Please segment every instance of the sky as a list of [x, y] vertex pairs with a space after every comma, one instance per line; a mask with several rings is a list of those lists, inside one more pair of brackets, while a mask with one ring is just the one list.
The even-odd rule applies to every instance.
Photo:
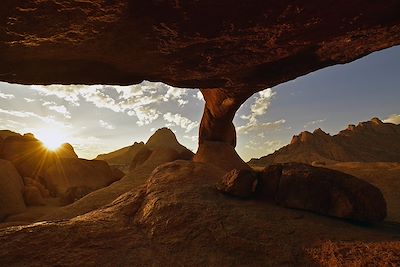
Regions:
[[[126, 86], [94, 85], [53, 85], [49, 86], [12, 84], [0, 82], [0, 129], [7, 129], [22, 133], [33, 133], [41, 140], [53, 135], [61, 141], [71, 143], [80, 157], [90, 159], [101, 153], [106, 153], [137, 142], [146, 141], [156, 129], [167, 126], [177, 134], [178, 141], [195, 152], [197, 148], [198, 127], [203, 111], [204, 101], [198, 89], [185, 89], [173, 87], [160, 82], [145, 81], [138, 85]], [[234, 120], [238, 136], [237, 151], [244, 160], [264, 156], [289, 143], [293, 135], [319, 128], [332, 135], [347, 127], [347, 125], [369, 120], [374, 117], [393, 123], [400, 124], [400, 45], [371, 54], [351, 63], [326, 68], [259, 92], [247, 100], [238, 111]]]

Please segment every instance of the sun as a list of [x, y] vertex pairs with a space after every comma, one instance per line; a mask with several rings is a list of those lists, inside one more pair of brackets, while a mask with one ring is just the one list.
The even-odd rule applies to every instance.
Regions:
[[52, 150], [57, 150], [62, 144], [66, 142], [66, 135], [59, 130], [55, 129], [49, 129], [45, 128], [47, 129], [40, 129], [36, 131], [35, 131], [34, 135], [40, 140], [47, 149]]

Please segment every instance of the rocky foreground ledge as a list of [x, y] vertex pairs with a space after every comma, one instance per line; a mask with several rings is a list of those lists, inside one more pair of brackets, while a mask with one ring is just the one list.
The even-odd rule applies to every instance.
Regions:
[[222, 170], [206, 164], [186, 161], [176, 161], [158, 167], [143, 186], [123, 195], [108, 206], [69, 220], [39, 223], [31, 225], [11, 227], [0, 230], [0, 266], [120, 266], [176, 265], [191, 266], [257, 266], [290, 265], [296, 266], [316, 264], [328, 266], [342, 263], [368, 265], [396, 265], [400, 263], [400, 232], [380, 226], [363, 227], [340, 220], [318, 216], [311, 213], [283, 208], [274, 205], [253, 200], [245, 201], [227, 197], [215, 189], [216, 182], [226, 173]]

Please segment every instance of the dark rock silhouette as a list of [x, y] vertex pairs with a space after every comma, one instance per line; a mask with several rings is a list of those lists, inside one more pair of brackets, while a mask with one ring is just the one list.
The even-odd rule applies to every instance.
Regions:
[[364, 222], [379, 222], [384, 220], [387, 214], [386, 202], [380, 190], [376, 187], [358, 178], [348, 174], [334, 170], [309, 165], [300, 163], [286, 163], [282, 164], [272, 165], [263, 169], [257, 176], [252, 172], [248, 170], [233, 170], [224, 175], [217, 185], [217, 189], [223, 193], [236, 197], [247, 198], [251, 197], [260, 199], [271, 200], [277, 204], [285, 207], [306, 210], [325, 215]]
[[338, 134], [331, 136], [320, 129], [315, 130], [313, 133], [305, 132], [294, 136], [290, 144], [265, 157], [250, 160], [248, 164], [259, 166], [264, 166], [269, 164], [289, 162], [297, 162], [321, 164], [340, 162], [400, 162], [400, 125], [396, 125], [391, 123], [384, 123], [377, 118], [373, 118], [371, 121], [361, 122], [357, 126], [351, 125], [346, 129], [339, 132]]
[[0, 150], [0, 158], [8, 160], [12, 162], [22, 176], [35, 178], [40, 176], [42, 172], [50, 166], [55, 164], [63, 158], [78, 158], [71, 145], [67, 144], [63, 144], [60, 148], [55, 151], [50, 151], [37, 139], [32, 135], [26, 135], [22, 136], [8, 136], [2, 143]]
[[[400, 44], [400, 4], [394, 0], [379, 2], [342, 1], [335, 3], [336, 12], [331, 13], [332, 7], [321, 1], [293, 2], [287, 0], [272, 4], [263, 0], [233, 4], [229, 1], [217, 2], [210, 1], [185, 2], [165, 1], [145, 2], [137, 0], [81, 2], [66, 2], [61, 4], [53, 0], [26, 3], [8, 0], [0, 14], [6, 28], [0, 31], [0, 53], [3, 63], [0, 67], [1, 81], [26, 84], [117, 84], [124, 85], [137, 84], [144, 80], [162, 81], [176, 87], [201, 88], [206, 100], [206, 105], [200, 128], [200, 141], [218, 141], [234, 145], [236, 139], [231, 119], [239, 105], [254, 93], [328, 66], [350, 62], [375, 51]], [[213, 89], [208, 94], [205, 89]]]
[[4, 160], [0, 159], [0, 221], [8, 215], [17, 213], [25, 211], [26, 206], [23, 197], [23, 189], [24, 185], [21, 177], [11, 162]]
[[366, 222], [378, 222], [383, 220], [387, 216], [386, 203], [380, 190], [374, 186], [360, 179], [348, 174], [333, 170], [299, 163], [284, 163], [286, 164], [271, 165], [263, 170], [258, 180], [259, 181], [257, 194], [262, 197], [273, 198], [276, 203], [285, 207], [302, 209], [311, 211], [326, 215]]
[[97, 160], [91, 160], [68, 158], [66, 158], [56, 164], [49, 167], [42, 175], [43, 180], [47, 188], [53, 196], [62, 196], [69, 188], [83, 186], [93, 188], [93, 190], [107, 186], [116, 181], [109, 166], [106, 162]]
[[[150, 137], [146, 143], [141, 142], [139, 143], [135, 142], [132, 146], [125, 147], [109, 153], [97, 156], [96, 159], [105, 160], [111, 165], [120, 166], [124, 169], [131, 171], [145, 163], [147, 160], [147, 164], [160, 164], [178, 159], [189, 160], [193, 158], [194, 153], [179, 143], [174, 133], [169, 129], [164, 127], [159, 129]], [[178, 155], [171, 156], [174, 150]], [[168, 153], [169, 155], [163, 155], [163, 153]], [[125, 168], [126, 165], [129, 168]], [[153, 161], [153, 163], [149, 162]]]

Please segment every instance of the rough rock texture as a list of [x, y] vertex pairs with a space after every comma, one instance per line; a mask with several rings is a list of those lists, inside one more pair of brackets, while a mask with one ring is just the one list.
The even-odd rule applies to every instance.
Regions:
[[2, 220], [5, 216], [21, 212], [25, 210], [25, 205], [22, 193], [23, 189], [23, 182], [21, 177], [11, 162], [0, 159], [0, 220]]
[[320, 129], [316, 130], [312, 133], [306, 131], [294, 136], [290, 144], [269, 155], [256, 159], [249, 160], [249, 164], [255, 166], [264, 166], [276, 163], [294, 162], [313, 163], [317, 165], [329, 164], [339, 162], [400, 162], [400, 125], [389, 123], [384, 123], [376, 117], [371, 120], [366, 122], [362, 122], [357, 125], [349, 125], [347, 129], [340, 131], [338, 134], [331, 136]]
[[59, 196], [65, 193], [70, 187], [85, 186], [93, 188], [95, 190], [107, 186], [116, 181], [113, 177], [112, 172], [109, 166], [106, 162], [97, 160], [90, 160], [67, 158], [48, 168], [43, 174], [43, 179], [48, 189], [53, 196]]
[[145, 144], [142, 142], [138, 143], [136, 141], [133, 145], [125, 147], [109, 153], [103, 154], [98, 155], [95, 159], [98, 160], [103, 160], [110, 164], [115, 165], [128, 165], [130, 164], [137, 153]]
[[248, 198], [253, 196], [256, 188], [257, 183], [257, 179], [255, 173], [249, 170], [240, 170], [234, 169], [223, 176], [221, 180], [217, 183], [216, 188], [220, 191], [224, 193], [238, 197], [244, 198]]
[[136, 84], [143, 80], [162, 81], [174, 86], [217, 90], [207, 93], [203, 90], [207, 103], [200, 129], [200, 140], [219, 141], [234, 144], [235, 138], [230, 118], [239, 104], [253, 93], [330, 65], [352, 61], [374, 51], [380, 50], [400, 43], [400, 3], [396, 0], [375, 1], [343, 0], [328, 3], [321, 1], [248, 1], [237, 3], [229, 1], [149, 1], [133, 0], [111, 1], [66, 1], [44, 0], [38, 1], [4, 0], [0, 13], [0, 81], [32, 84]]
[[60, 201], [61, 205], [68, 205], [80, 199], [91, 192], [93, 192], [95, 189], [85, 186], [74, 186], [76, 187], [71, 187], [67, 189], [65, 193], [61, 196]]
[[71, 145], [65, 144], [55, 151], [48, 151], [41, 142], [32, 135], [25, 135], [23, 136], [9, 136], [4, 140], [0, 149], [0, 158], [2, 158], [11, 161], [15, 166], [20, 174], [25, 177], [31, 177], [35, 178], [41, 175], [42, 172], [52, 165], [60, 161], [60, 159], [69, 158], [78, 158]]
[[[139, 143], [135, 142], [132, 146], [125, 147], [112, 152], [106, 154], [102, 154], [96, 157], [96, 159], [104, 160], [110, 164], [115, 165], [124, 169], [131, 171], [143, 164], [152, 154], [156, 150], [161, 148], [176, 151], [179, 155], [175, 157], [175, 159], [192, 160], [194, 153], [179, 143], [174, 133], [168, 128], [163, 127], [159, 129], [154, 132], [152, 136], [148, 139], [146, 143], [141, 142]], [[162, 163], [166, 162], [162, 159], [160, 159]], [[153, 155], [154, 160], [155, 155]]]
[[[244, 201], [226, 197], [215, 190], [215, 184], [224, 173], [224, 171], [209, 165], [184, 161], [177, 161], [158, 167], [143, 187], [136, 189], [122, 196], [108, 206], [73, 219], [53, 222], [44, 222], [26, 226], [17, 226], [0, 230], [0, 266], [141, 266], [170, 266], [178, 264], [186, 266], [309, 266], [316, 261], [317, 265], [327, 253], [323, 246], [328, 242], [338, 247], [336, 257], [346, 256], [346, 251], [339, 248], [345, 245], [354, 248], [374, 245], [374, 254], [354, 254], [353, 261], [371, 263], [381, 260], [379, 264], [383, 265], [399, 261], [398, 249], [400, 232], [382, 225], [371, 228], [363, 227], [301, 211], [287, 209], [257, 201]], [[356, 241], [358, 246], [351, 246]]]
[[24, 198], [26, 205], [31, 206], [38, 206], [45, 205], [45, 202], [40, 191], [36, 186], [28, 185], [29, 186], [25, 186], [23, 192]]
[[129, 166], [129, 170], [131, 171], [133, 170], [144, 163], [150, 156], [152, 154], [152, 150], [151, 150], [146, 146], [142, 146], [137, 152], [132, 159], [130, 164]]
[[41, 183], [34, 179], [29, 177], [24, 177], [23, 179], [25, 187], [26, 186], [33, 186], [37, 188], [40, 192], [41, 196], [44, 198], [48, 198], [50, 195], [49, 191], [44, 187]]
[[322, 214], [336, 217], [368, 222], [378, 222], [383, 220], [387, 216], [386, 202], [380, 190], [376, 187], [366, 182], [351, 175], [337, 171], [319, 167], [314, 167], [310, 165], [298, 163], [288, 163], [284, 164], [273, 165], [264, 169], [258, 179], [257, 192], [261, 196], [272, 196], [276, 203], [285, 207], [308, 210]]
[[222, 142], [211, 142], [207, 141], [200, 144], [198, 150], [193, 158], [193, 161], [198, 162], [207, 163], [218, 167], [223, 169], [227, 171], [231, 171], [233, 169], [251, 169], [240, 157], [236, 152], [234, 148], [230, 144]]

